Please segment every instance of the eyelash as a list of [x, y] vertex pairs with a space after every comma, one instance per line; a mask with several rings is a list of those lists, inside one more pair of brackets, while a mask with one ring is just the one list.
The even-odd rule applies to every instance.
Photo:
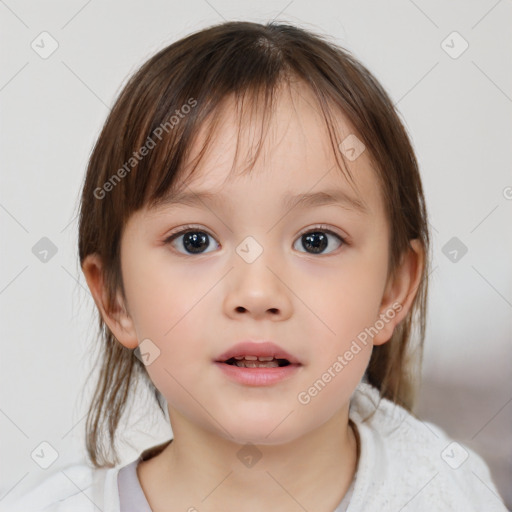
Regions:
[[[189, 232], [203, 232], [215, 240], [215, 237], [206, 230], [199, 226], [189, 225], [185, 225], [178, 231], [170, 234], [164, 241], [164, 244], [169, 244], [179, 237]], [[341, 243], [341, 246], [345, 245], [349, 245], [345, 238], [340, 235], [321, 223], [320, 225], [314, 226], [300, 233], [297, 238], [298, 239], [306, 234], [319, 231], [325, 233], [332, 235], [337, 238], [338, 238]], [[187, 256], [194, 256], [194, 254], [187, 254], [179, 253], [180, 255]], [[314, 253], [305, 253], [310, 255], [314, 255]], [[201, 253], [197, 253], [200, 255]]]

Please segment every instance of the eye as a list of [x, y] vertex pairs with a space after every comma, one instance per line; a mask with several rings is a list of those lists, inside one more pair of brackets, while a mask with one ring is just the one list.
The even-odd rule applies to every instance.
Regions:
[[210, 245], [209, 237], [211, 237], [211, 235], [200, 228], [191, 226], [186, 226], [184, 229], [172, 234], [164, 240], [164, 244], [169, 244], [175, 247], [180, 252], [182, 252], [178, 249], [184, 249], [186, 254], [203, 254], [211, 251], [205, 251]]
[[[320, 253], [327, 254], [324, 252], [327, 247], [331, 248], [327, 253], [329, 253], [346, 243], [344, 238], [323, 226], [318, 226], [302, 234], [297, 240], [297, 242], [301, 242], [302, 247], [311, 254], [318, 254]], [[338, 245], [331, 249], [333, 243], [328, 238], [333, 237], [338, 240]]]
[[[180, 252], [187, 255], [200, 254], [211, 252], [206, 250], [211, 246], [209, 239], [214, 237], [206, 231], [198, 227], [190, 226], [185, 226], [177, 232], [173, 233], [163, 241], [166, 244], [170, 244]], [[344, 238], [331, 230], [323, 226], [317, 226], [301, 234], [296, 243], [300, 241], [302, 246], [309, 254], [328, 254], [342, 245], [347, 244]], [[336, 239], [335, 242], [330, 241], [330, 237]], [[331, 249], [325, 253], [326, 248]], [[335, 247], [332, 246], [334, 242]]]

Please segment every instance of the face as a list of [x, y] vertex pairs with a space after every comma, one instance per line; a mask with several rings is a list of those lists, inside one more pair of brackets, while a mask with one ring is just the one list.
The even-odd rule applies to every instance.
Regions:
[[[212, 195], [197, 202], [166, 203], [153, 210], [139, 210], [129, 219], [122, 237], [121, 260], [131, 335], [115, 336], [130, 349], [145, 339], [142, 351], [149, 353], [147, 370], [154, 384], [167, 399], [171, 419], [179, 417], [220, 436], [242, 443], [267, 444], [285, 443], [319, 427], [347, 409], [350, 397], [363, 375], [373, 349], [369, 329], [379, 330], [372, 343], [388, 340], [398, 317], [390, 319], [392, 306], [386, 300], [389, 229], [377, 180], [366, 151], [353, 161], [347, 160], [356, 185], [354, 189], [337, 167], [323, 120], [308, 90], [295, 86], [291, 95], [282, 93], [259, 159], [250, 173], [230, 175], [238, 129], [234, 108], [225, 109], [214, 143], [183, 192]], [[271, 341], [300, 362], [274, 381], [251, 383], [236, 380], [218, 357], [240, 341]], [[305, 201], [292, 207], [292, 199], [323, 191], [334, 196], [334, 201]], [[339, 143], [354, 132], [348, 123], [339, 116]], [[241, 138], [240, 156], [249, 153], [254, 137]], [[247, 368], [241, 374], [259, 370]]]

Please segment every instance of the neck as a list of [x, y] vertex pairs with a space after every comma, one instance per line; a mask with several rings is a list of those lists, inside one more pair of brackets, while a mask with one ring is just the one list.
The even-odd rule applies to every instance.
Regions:
[[341, 501], [352, 481], [357, 466], [358, 450], [356, 435], [349, 425], [347, 408], [340, 411], [321, 427], [286, 444], [274, 445], [245, 445], [220, 437], [189, 422], [175, 410], [169, 409], [174, 439], [159, 455], [140, 465], [139, 479], [153, 511], [157, 512], [173, 508], [193, 511], [195, 507], [202, 512], [217, 510], [240, 510], [239, 504], [243, 502], [245, 511], [277, 510], [288, 511], [309, 510], [332, 511]]

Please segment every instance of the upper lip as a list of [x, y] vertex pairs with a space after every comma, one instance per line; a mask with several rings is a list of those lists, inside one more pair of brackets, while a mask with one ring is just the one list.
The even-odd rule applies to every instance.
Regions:
[[250, 341], [245, 341], [236, 344], [220, 355], [216, 359], [217, 362], [224, 362], [232, 358], [243, 356], [269, 357], [271, 356], [277, 359], [286, 359], [292, 364], [301, 364], [299, 360], [295, 357], [274, 343], [269, 341], [256, 342]]

